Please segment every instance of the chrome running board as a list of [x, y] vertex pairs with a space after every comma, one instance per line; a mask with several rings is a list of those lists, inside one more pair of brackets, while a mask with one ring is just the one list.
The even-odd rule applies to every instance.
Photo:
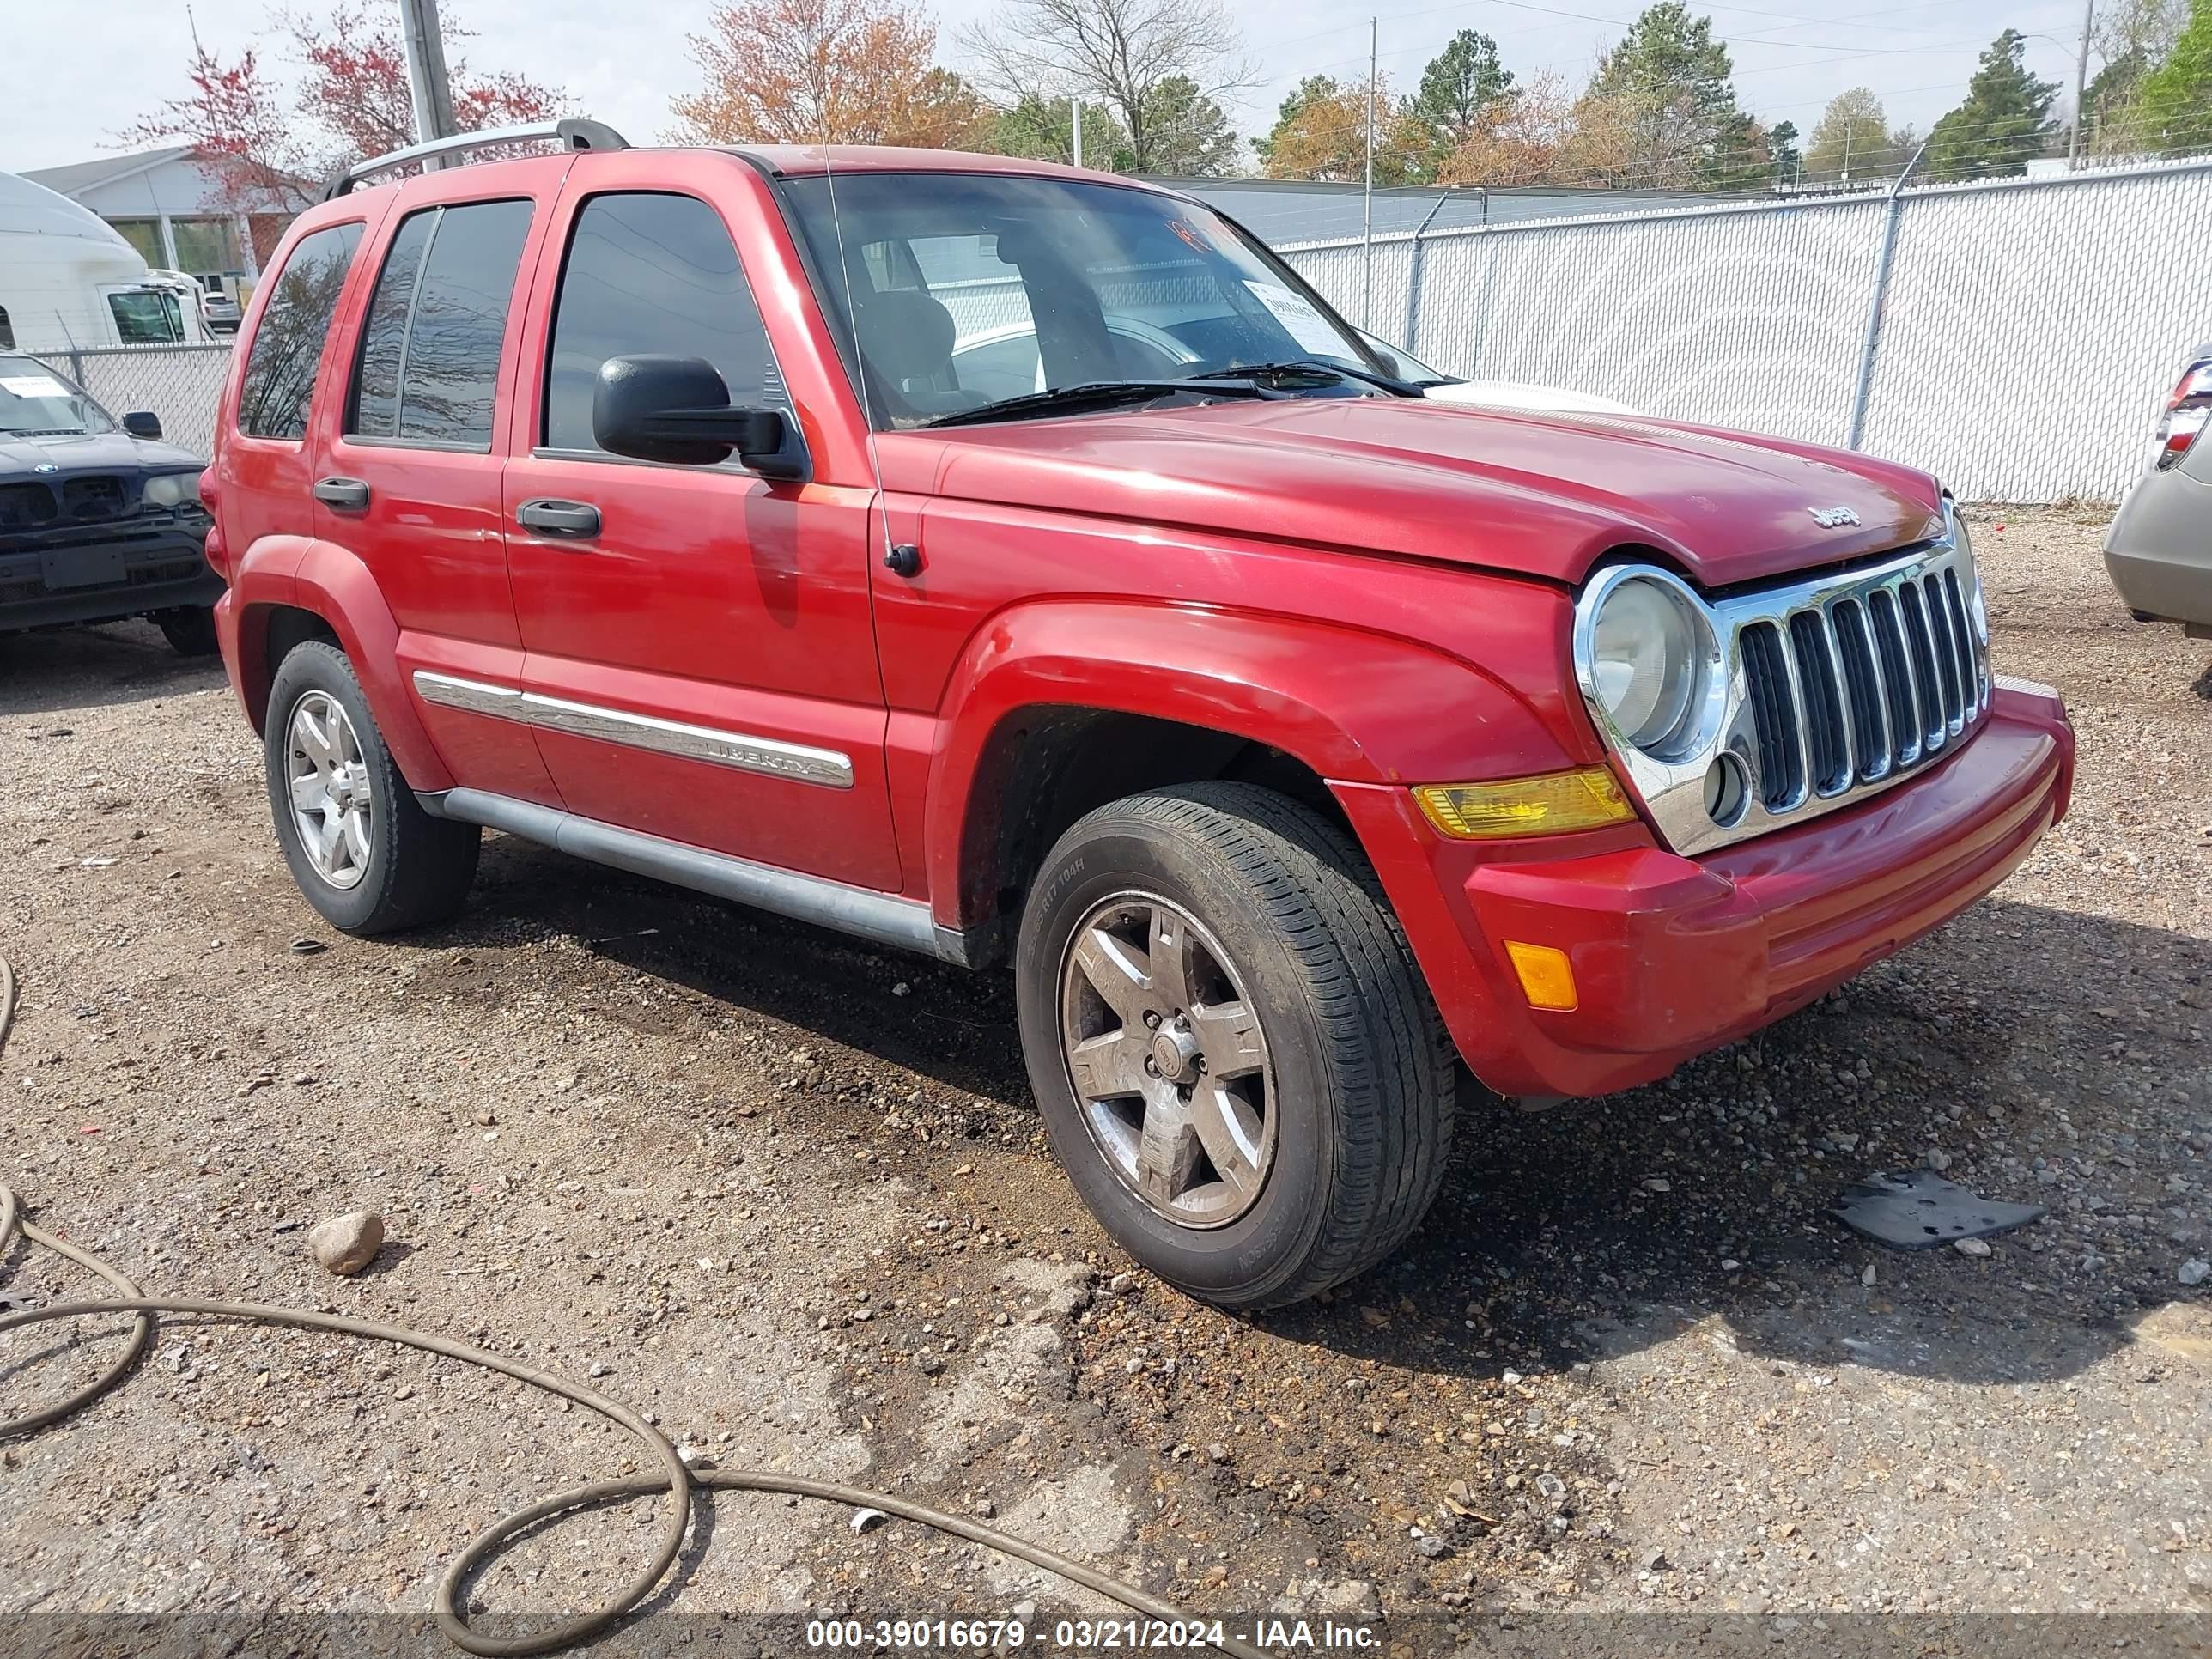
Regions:
[[483, 825], [592, 861], [894, 947], [971, 967], [984, 940], [936, 923], [927, 903], [719, 854], [485, 791], [463, 787], [416, 797], [432, 816]]

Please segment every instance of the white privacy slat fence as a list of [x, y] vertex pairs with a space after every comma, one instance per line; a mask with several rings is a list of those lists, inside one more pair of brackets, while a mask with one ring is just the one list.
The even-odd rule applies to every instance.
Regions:
[[2191, 349], [2212, 333], [2212, 163], [2201, 161], [2052, 178], [1910, 189], [1899, 197], [1886, 284], [1880, 254], [1890, 199], [1854, 195], [1569, 221], [1549, 220], [1376, 240], [1370, 278], [1357, 240], [1285, 248], [1284, 255], [1346, 315], [1446, 371], [1475, 378], [1571, 386], [1617, 397], [1653, 414], [1841, 445], [1850, 441], [1870, 318], [1875, 324], [1860, 442], [1867, 451], [1929, 468], [1964, 499], [2019, 501], [2118, 498], [2146, 464], [2155, 410]]

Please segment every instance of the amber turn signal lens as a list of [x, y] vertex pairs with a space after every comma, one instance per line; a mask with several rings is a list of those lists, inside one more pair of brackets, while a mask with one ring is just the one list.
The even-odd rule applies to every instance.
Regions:
[[1579, 1002], [1571, 962], [1565, 952], [1555, 947], [1509, 940], [1504, 943], [1528, 1003], [1534, 1008], [1565, 1012], [1576, 1010]]
[[1425, 817], [1440, 833], [1454, 838], [1482, 839], [1552, 834], [1599, 827], [1631, 819], [1633, 811], [1609, 769], [1595, 767], [1507, 781], [1418, 787], [1413, 791]]

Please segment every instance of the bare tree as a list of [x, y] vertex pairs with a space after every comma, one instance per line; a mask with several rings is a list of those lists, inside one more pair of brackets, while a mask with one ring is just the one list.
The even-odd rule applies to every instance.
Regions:
[[[1241, 37], [1223, 0], [1007, 0], [995, 17], [963, 32], [960, 43], [975, 61], [976, 82], [1001, 105], [1012, 107], [1029, 97], [1049, 101], [1078, 94], [1103, 102], [1127, 137], [1129, 172], [1159, 171], [1176, 153], [1187, 109], [1257, 82], [1257, 70], [1241, 57]], [[1196, 88], [1194, 100], [1167, 84], [1180, 80]]]

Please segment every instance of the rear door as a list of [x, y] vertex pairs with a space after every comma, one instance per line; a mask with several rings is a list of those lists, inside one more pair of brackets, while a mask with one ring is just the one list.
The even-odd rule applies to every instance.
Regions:
[[455, 168], [410, 191], [372, 240], [368, 258], [377, 274], [347, 361], [346, 394], [319, 452], [314, 482], [319, 536], [352, 550], [368, 568], [399, 629], [398, 665], [440, 753], [459, 784], [552, 806], [559, 799], [528, 727], [496, 712], [520, 690], [522, 656], [501, 527], [502, 455], [494, 440], [513, 393], [521, 316], [516, 296], [532, 266], [564, 163], [555, 160]]
[[532, 305], [532, 344], [542, 349], [505, 475], [506, 523], [531, 713], [541, 750], [570, 811], [659, 837], [880, 890], [901, 886], [883, 758], [886, 720], [868, 600], [869, 485], [761, 478], [735, 463], [690, 468], [629, 461], [598, 449], [590, 410], [599, 367], [611, 356], [653, 352], [708, 358], [720, 372], [736, 404], [799, 410], [771, 343], [739, 244], [759, 247], [759, 211], [744, 165], [730, 157], [682, 174], [695, 188], [674, 190], [665, 152], [579, 157], [568, 178]]
[[298, 238], [273, 276], [264, 281], [234, 394], [235, 406], [224, 421], [216, 458], [219, 508], [224, 539], [234, 561], [270, 537], [309, 538], [315, 531], [315, 514], [309, 492], [316, 459], [307, 443], [318, 386], [343, 376], [322, 371], [325, 357], [337, 354], [330, 341], [348, 278], [366, 234], [381, 216], [382, 200], [371, 197], [363, 201], [364, 216], [322, 226]]

